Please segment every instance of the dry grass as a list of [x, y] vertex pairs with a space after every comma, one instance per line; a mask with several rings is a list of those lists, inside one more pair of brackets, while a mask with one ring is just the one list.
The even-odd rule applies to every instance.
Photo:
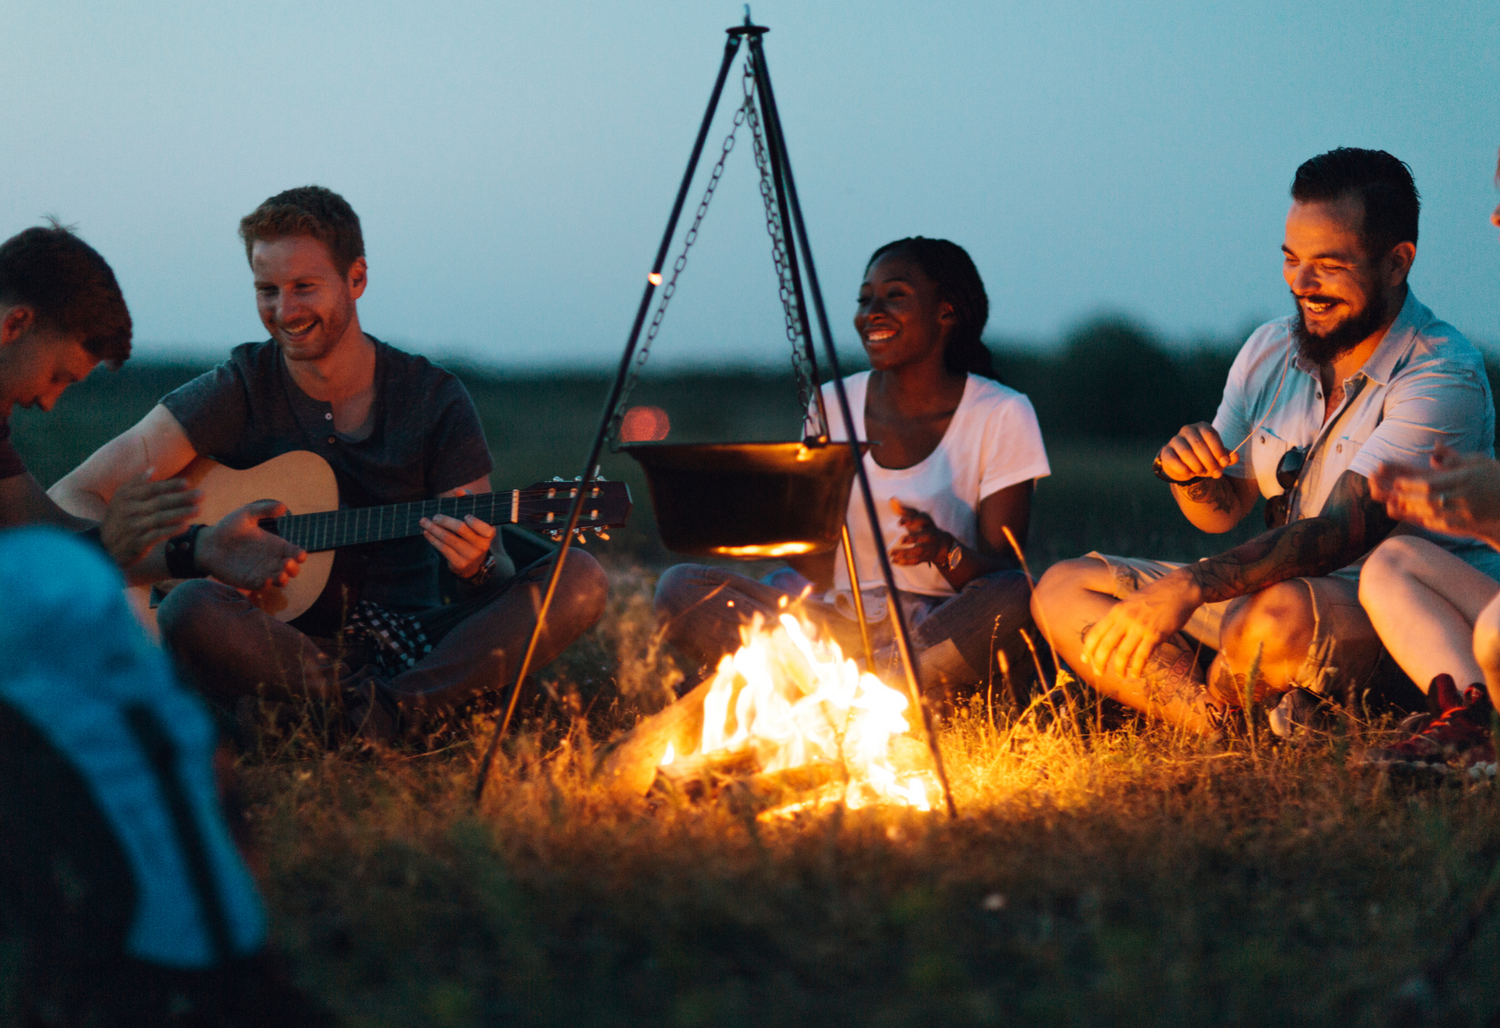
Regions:
[[[1119, 1024], [1398, 1023], [1398, 989], [1441, 951], [1493, 874], [1500, 851], [1492, 787], [1476, 783], [1417, 791], [1351, 771], [1348, 758], [1390, 727], [1357, 724], [1296, 746], [1241, 743], [1217, 752], [1138, 722], [1102, 731], [1095, 710], [1065, 708], [1049, 719], [990, 710], [980, 697], [943, 724], [941, 738], [961, 815], [830, 808], [767, 824], [725, 803], [688, 804], [662, 797], [625, 803], [594, 788], [588, 773], [599, 737], [630, 722], [669, 662], [648, 650], [646, 572], [617, 571], [615, 608], [598, 631], [549, 672], [570, 701], [538, 704], [503, 753], [482, 810], [470, 803], [477, 746], [466, 739], [439, 754], [326, 752], [303, 732], [275, 738], [240, 762], [266, 858], [279, 944], [296, 959], [305, 983], [356, 1025]], [[1488, 928], [1440, 979], [1427, 1012], [1445, 1023], [1484, 1023], [1500, 992], [1491, 968], [1500, 951]], [[611, 667], [636, 693], [623, 701], [599, 675]]]
[[[1037, 724], [979, 704], [956, 712], [940, 733], [961, 816], [832, 808], [765, 825], [724, 804], [620, 803], [591, 788], [587, 774], [592, 748], [657, 701], [678, 669], [653, 646], [647, 617], [652, 576], [669, 559], [656, 542], [646, 494], [629, 460], [610, 457], [604, 471], [633, 482], [638, 504], [634, 525], [607, 545], [615, 597], [599, 628], [540, 676], [565, 698], [532, 705], [504, 750], [482, 810], [468, 800], [485, 718], [470, 723], [439, 753], [328, 751], [314, 717], [268, 736], [239, 762], [263, 854], [278, 946], [293, 956], [304, 984], [355, 1025], [567, 1025], [1290, 1024], [1487, 1023], [1500, 1002], [1500, 942], [1488, 917], [1473, 944], [1439, 969], [1425, 1006], [1397, 1002], [1401, 986], [1443, 953], [1500, 862], [1500, 831], [1492, 786], [1466, 782], [1420, 791], [1352, 772], [1349, 760], [1390, 727], [1363, 725], [1300, 746], [1239, 745], [1221, 754], [1136, 722], [1104, 731], [1090, 708]], [[1150, 444], [1049, 439], [1054, 475], [1037, 491], [1029, 556], [1034, 569], [1090, 549], [1192, 560], [1253, 533], [1258, 517], [1227, 539], [1189, 532], [1149, 472]], [[599, 382], [470, 380], [507, 486], [578, 470], [603, 392]], [[52, 415], [16, 412], [17, 441], [45, 484], [125, 425], [191, 370], [139, 367], [71, 391]], [[639, 398], [665, 405], [688, 438], [773, 438], [795, 432], [796, 403], [768, 412], [772, 390], [742, 376], [699, 377]]]

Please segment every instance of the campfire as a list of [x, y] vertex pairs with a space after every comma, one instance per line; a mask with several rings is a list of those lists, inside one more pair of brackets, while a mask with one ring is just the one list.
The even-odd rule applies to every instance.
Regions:
[[722, 658], [712, 676], [679, 701], [638, 726], [607, 753], [601, 769], [606, 776], [642, 794], [654, 788], [697, 800], [729, 790], [732, 799], [749, 803], [763, 819], [838, 801], [852, 809], [882, 803], [929, 811], [941, 795], [926, 748], [909, 734], [908, 698], [844, 656], [835, 640], [820, 635], [814, 626], [785, 608], [773, 624], [758, 615], [741, 629], [742, 647]]

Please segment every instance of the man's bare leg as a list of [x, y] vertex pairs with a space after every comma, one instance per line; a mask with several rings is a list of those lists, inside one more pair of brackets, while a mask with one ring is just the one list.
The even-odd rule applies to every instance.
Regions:
[[1293, 578], [1231, 602], [1221, 628], [1221, 649], [1208, 674], [1216, 690], [1225, 673], [1242, 695], [1250, 666], [1258, 659], [1257, 698], [1282, 693], [1296, 685], [1320, 687], [1319, 677], [1329, 667], [1336, 670], [1338, 681], [1368, 682], [1382, 651], [1380, 640], [1358, 600], [1358, 584], [1342, 577]]
[[1084, 666], [1081, 660], [1082, 640], [1089, 628], [1117, 603], [1115, 572], [1098, 557], [1083, 557], [1053, 565], [1038, 583], [1032, 601], [1033, 616], [1063, 660], [1093, 688], [1119, 702], [1195, 732], [1207, 734], [1215, 729], [1203, 677], [1196, 659], [1196, 647], [1181, 634], [1163, 643], [1147, 662], [1143, 677], [1129, 678]]

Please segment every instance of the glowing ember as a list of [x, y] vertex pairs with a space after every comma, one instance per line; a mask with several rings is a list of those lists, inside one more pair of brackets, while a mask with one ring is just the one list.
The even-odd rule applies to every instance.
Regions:
[[[847, 777], [818, 799], [843, 801], [852, 808], [887, 802], [928, 811], [940, 790], [923, 757], [913, 758], [913, 747], [898, 745], [910, 727], [905, 715], [909, 699], [869, 673], [861, 673], [853, 660], [845, 659], [834, 640], [812, 638], [809, 628], [789, 613], [782, 613], [774, 626], [765, 625], [758, 614], [742, 632], [743, 646], [721, 659], [703, 702], [704, 726], [697, 754], [750, 751], [762, 773], [784, 771], [815, 763], [841, 765]], [[661, 762], [663, 766], [689, 755], [669, 749]]]

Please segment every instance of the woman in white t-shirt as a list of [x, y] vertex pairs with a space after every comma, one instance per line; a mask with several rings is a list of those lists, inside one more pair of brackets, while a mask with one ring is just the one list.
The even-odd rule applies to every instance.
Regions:
[[[982, 282], [967, 252], [951, 242], [914, 236], [879, 248], [868, 263], [854, 321], [872, 368], [844, 379], [857, 436], [875, 441], [864, 460], [925, 687], [960, 686], [987, 678], [993, 645], [1021, 646], [1017, 630], [1030, 624], [1028, 587], [1005, 531], [1025, 545], [1034, 481], [1050, 472], [1034, 410], [1025, 396], [992, 380], [991, 356], [980, 341], [989, 306]], [[834, 632], [848, 652], [857, 653], [859, 635], [843, 556], [837, 552], [793, 558], [792, 566], [759, 582], [720, 568], [681, 564], [666, 571], [658, 585], [655, 607], [670, 640], [687, 654], [708, 664], [739, 645], [738, 626], [756, 611], [773, 618], [782, 597], [799, 595], [810, 585], [821, 598], [804, 601], [806, 611]], [[858, 578], [880, 665], [896, 660], [885, 590], [860, 490], [855, 485], [848, 514]], [[823, 387], [834, 439], [846, 439], [832, 383]]]

